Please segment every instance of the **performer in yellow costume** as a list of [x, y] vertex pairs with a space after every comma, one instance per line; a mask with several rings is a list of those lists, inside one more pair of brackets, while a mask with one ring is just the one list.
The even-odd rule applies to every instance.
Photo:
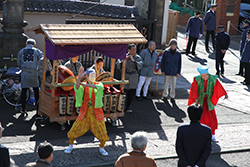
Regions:
[[81, 67], [78, 74], [79, 77], [74, 88], [75, 92], [76, 103], [75, 107], [81, 107], [79, 114], [77, 118], [72, 127], [68, 133], [69, 143], [69, 147], [63, 152], [67, 153], [71, 153], [73, 149], [73, 144], [75, 139], [85, 134], [89, 130], [98, 138], [100, 142], [100, 146], [99, 151], [102, 155], [107, 156], [108, 152], [104, 148], [105, 143], [110, 139], [107, 135], [107, 132], [104, 119], [104, 114], [102, 109], [103, 105], [102, 101], [104, 85], [100, 82], [95, 82], [96, 74], [95, 70], [91, 69], [87, 69], [86, 74], [87, 83], [80, 82], [80, 78], [84, 77], [83, 68]]

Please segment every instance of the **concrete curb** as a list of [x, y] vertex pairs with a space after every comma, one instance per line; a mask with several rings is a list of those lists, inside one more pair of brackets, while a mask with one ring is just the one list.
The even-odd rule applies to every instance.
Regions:
[[[223, 149], [220, 151], [213, 151], [212, 150], [211, 155], [222, 154], [234, 153], [241, 152], [245, 152], [250, 151], [250, 147], [239, 147], [237, 148], [233, 148]], [[103, 163], [88, 165], [87, 166], [78, 165], [68, 166], [71, 167], [98, 167], [111, 166], [115, 164], [115, 162], [106, 162], [108, 163]], [[173, 159], [178, 158], [177, 154], [171, 154], [165, 155], [164, 154], [160, 155], [152, 156], [152, 158], [154, 158], [156, 160]]]

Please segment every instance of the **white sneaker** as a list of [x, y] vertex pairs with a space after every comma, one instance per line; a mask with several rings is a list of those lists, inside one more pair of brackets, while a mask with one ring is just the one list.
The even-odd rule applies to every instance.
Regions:
[[215, 135], [212, 135], [212, 141], [214, 142], [218, 142], [216, 138], [215, 139]]
[[99, 150], [100, 154], [104, 156], [108, 156], [108, 152], [103, 148], [100, 147]]
[[73, 145], [69, 145], [69, 147], [63, 151], [66, 153], [69, 154], [71, 153], [73, 149]]

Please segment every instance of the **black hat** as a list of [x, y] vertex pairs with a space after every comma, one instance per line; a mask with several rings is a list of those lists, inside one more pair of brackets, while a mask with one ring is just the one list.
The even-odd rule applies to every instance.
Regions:
[[215, 4], [211, 4], [211, 7], [217, 7], [219, 5]]
[[247, 34], [250, 34], [250, 29], [247, 29]]
[[197, 15], [202, 14], [197, 10], [193, 12], [196, 14]]
[[245, 19], [243, 22], [250, 25], [250, 20], [249, 19]]
[[223, 25], [219, 25], [218, 28], [218, 30], [224, 30], [225, 27]]

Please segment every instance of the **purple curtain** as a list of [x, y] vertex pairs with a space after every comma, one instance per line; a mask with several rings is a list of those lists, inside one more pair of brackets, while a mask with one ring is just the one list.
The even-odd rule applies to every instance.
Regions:
[[59, 45], [53, 45], [50, 41], [46, 39], [46, 57], [52, 60], [65, 59], [72, 57], [78, 56], [79, 55], [84, 54], [92, 50], [92, 49], [106, 56], [117, 59], [126, 59], [127, 45], [128, 44], [110, 44], [104, 45], [106, 44], [98, 45], [67, 45], [63, 46]]

